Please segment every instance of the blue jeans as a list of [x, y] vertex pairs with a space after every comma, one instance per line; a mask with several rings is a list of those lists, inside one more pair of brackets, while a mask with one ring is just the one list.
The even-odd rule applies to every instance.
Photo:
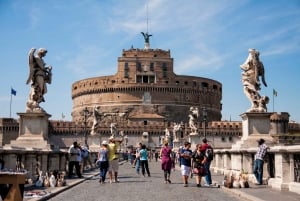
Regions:
[[107, 170], [108, 172], [109, 162], [107, 161], [101, 161], [100, 164], [100, 177], [102, 180], [104, 182], [106, 178]]
[[140, 172], [140, 159], [136, 159], [135, 170], [136, 168], [136, 173], [139, 174]]
[[204, 165], [206, 172], [205, 181], [206, 179], [206, 184], [210, 184], [208, 185], [212, 184], [211, 174], [210, 169], [211, 161], [207, 161]]
[[262, 184], [263, 182], [263, 169], [264, 161], [259, 159], [256, 159], [254, 163], [254, 167], [253, 172], [255, 176], [258, 183], [258, 184]]

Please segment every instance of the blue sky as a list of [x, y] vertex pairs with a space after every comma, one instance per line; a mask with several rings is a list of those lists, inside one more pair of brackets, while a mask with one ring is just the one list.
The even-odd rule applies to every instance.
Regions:
[[[11, 86], [17, 91], [16, 96], [12, 96], [11, 114], [13, 118], [18, 118], [17, 112], [25, 112], [25, 106], [29, 92], [30, 86], [25, 84], [28, 76], [28, 53], [31, 47], [39, 48], [44, 46], [49, 52], [44, 59], [46, 63], [53, 66], [53, 75], [52, 84], [48, 86], [48, 92], [45, 96], [46, 102], [40, 105], [51, 115], [51, 119], [58, 120], [62, 119], [62, 113], [66, 116], [64, 120], [71, 120], [72, 103], [71, 96], [71, 85], [76, 81], [87, 78], [115, 74], [117, 69], [117, 58], [121, 56], [122, 49], [128, 49], [132, 46], [136, 48], [144, 48], [144, 39], [140, 32], [147, 32], [147, 6], [148, 8], [148, 32], [153, 35], [150, 39], [151, 48], [170, 49], [171, 55], [174, 59], [174, 72], [179, 75], [191, 75], [210, 78], [223, 83], [222, 114], [222, 120], [241, 120], [240, 115], [250, 108], [250, 103], [244, 94], [241, 82], [241, 71], [240, 66], [247, 58], [249, 48], [254, 48], [260, 51], [260, 58], [265, 67], [265, 74], [268, 87], [262, 87], [261, 95], [268, 95], [271, 99], [268, 105], [268, 111], [282, 112], [289, 112], [291, 120], [300, 122], [300, 19], [300, 0], [280, 0], [272, 1], [250, 0], [217, 0], [213, 1], [201, 0], [68, 0], [0, 0], [0, 70], [0, 117], [9, 117], [10, 113]], [[278, 92], [278, 96], [273, 99], [273, 88]]]

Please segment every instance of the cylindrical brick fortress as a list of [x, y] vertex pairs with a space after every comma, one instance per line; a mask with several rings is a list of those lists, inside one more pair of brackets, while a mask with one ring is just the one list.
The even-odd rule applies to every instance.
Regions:
[[211, 79], [193, 76], [181, 75], [176, 75], [173, 70], [173, 59], [170, 55], [170, 51], [158, 49], [132, 49], [122, 51], [122, 56], [118, 58], [118, 69], [115, 75], [90, 78], [80, 80], [72, 84], [72, 98], [73, 102], [72, 117], [74, 122], [83, 121], [82, 111], [86, 107], [91, 113], [94, 106], [99, 106], [101, 113], [118, 113], [122, 114], [126, 113], [126, 116], [129, 120], [131, 117], [142, 116], [146, 114], [152, 115], [156, 118], [160, 118], [167, 122], [187, 122], [190, 107], [195, 106], [199, 108], [201, 117], [201, 108], [205, 107], [207, 111], [207, 119], [210, 121], [217, 121], [221, 120], [221, 112], [222, 106], [221, 102], [222, 96], [222, 83]]

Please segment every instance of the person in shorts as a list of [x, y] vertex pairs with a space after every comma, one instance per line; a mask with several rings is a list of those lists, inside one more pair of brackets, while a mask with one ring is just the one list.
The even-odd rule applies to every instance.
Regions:
[[118, 178], [118, 171], [119, 167], [118, 152], [117, 154], [118, 147], [122, 141], [123, 140], [115, 140], [114, 137], [110, 137], [109, 139], [108, 150], [109, 170], [108, 168], [110, 183], [112, 183], [113, 181], [113, 174], [114, 176], [114, 182], [116, 183], [118, 183], [120, 181], [116, 178]]
[[188, 186], [188, 180], [191, 170], [191, 165], [192, 151], [190, 150], [191, 144], [190, 142], [185, 142], [184, 144], [184, 148], [182, 149], [180, 153], [181, 167], [181, 171], [184, 188]]

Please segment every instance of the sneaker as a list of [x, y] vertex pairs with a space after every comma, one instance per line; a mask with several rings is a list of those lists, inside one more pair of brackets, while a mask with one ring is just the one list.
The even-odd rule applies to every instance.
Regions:
[[201, 184], [197, 184], [197, 187], [201, 187]]
[[205, 183], [204, 186], [206, 187], [210, 187], [210, 184]]
[[119, 183], [120, 181], [119, 180], [115, 180], [115, 183]]
[[183, 184], [184, 187], [188, 187], [188, 184]]

